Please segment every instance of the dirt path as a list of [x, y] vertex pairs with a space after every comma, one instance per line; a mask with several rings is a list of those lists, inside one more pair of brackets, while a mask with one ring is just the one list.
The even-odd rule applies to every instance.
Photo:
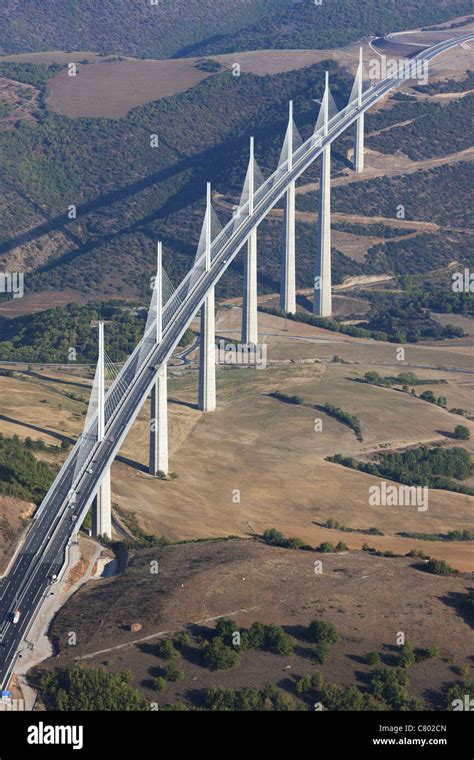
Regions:
[[[81, 660], [90, 659], [94, 657], [141, 643], [159, 637], [175, 633], [175, 630], [162, 630], [152, 634], [107, 648], [100, 650], [75, 658], [77, 660]], [[259, 609], [260, 605], [249, 608], [243, 608], [224, 613], [216, 616], [203, 618], [203, 619], [193, 621], [188, 625], [202, 625], [206, 623], [215, 621], [222, 618], [231, 617], [235, 616], [239, 614], [246, 613]]]

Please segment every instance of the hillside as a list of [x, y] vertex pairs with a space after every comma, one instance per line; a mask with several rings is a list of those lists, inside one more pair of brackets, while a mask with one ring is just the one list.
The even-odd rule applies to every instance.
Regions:
[[430, 25], [460, 15], [469, 13], [472, 9], [471, 3], [464, 0], [446, 0], [442, 3], [427, 3], [422, 0], [406, 0], [402, 3], [391, 0], [386, 0], [382, 3], [376, 0], [324, 0], [322, 5], [300, 0], [288, 10], [265, 17], [233, 34], [228, 34], [216, 39], [206, 40], [179, 53], [192, 55], [201, 54], [206, 55], [264, 48], [325, 48], [339, 46], [373, 35], [380, 35], [395, 31]]
[[[418, 560], [373, 557], [365, 552], [319, 555], [312, 552], [270, 547], [255, 541], [231, 540], [184, 544], [134, 552], [126, 572], [115, 578], [94, 582], [80, 589], [60, 610], [51, 628], [56, 654], [29, 675], [38, 684], [38, 676], [80, 664], [87, 671], [101, 666], [115, 674], [129, 669], [133, 675], [127, 680], [145, 699], [161, 706], [185, 703], [188, 709], [218, 709], [210, 698], [219, 687], [232, 690], [273, 688], [275, 696], [284, 694], [272, 709], [315, 709], [310, 689], [299, 690], [297, 682], [320, 671], [328, 687], [322, 694], [326, 709], [364, 709], [360, 704], [363, 693], [381, 699], [383, 695], [374, 689], [379, 667], [395, 675], [402, 653], [394, 644], [394, 631], [407, 630], [416, 654], [406, 665], [405, 689], [397, 695], [406, 707], [415, 698], [417, 708], [446, 710], [448, 689], [461, 682], [460, 675], [470, 653], [468, 646], [470, 627], [468, 608], [462, 606], [468, 590], [467, 576], [444, 578], [423, 572]], [[226, 646], [215, 666], [210, 665], [204, 645], [223, 632], [217, 618], [231, 618], [232, 630], [241, 631], [242, 647]], [[334, 627], [331, 644], [321, 652], [308, 626], [312, 618]], [[266, 625], [276, 640], [266, 645], [255, 641], [244, 650], [242, 634], [250, 629], [254, 633]], [[345, 697], [354, 701], [348, 707], [339, 703], [332, 685], [358, 687]], [[49, 710], [57, 704], [45, 678], [41, 691]], [[387, 689], [385, 709], [402, 709], [395, 694]], [[314, 559], [323, 556], [324, 574], [314, 574]], [[370, 666], [365, 658], [368, 652], [377, 652], [378, 669]], [[68, 646], [68, 631], [77, 633], [77, 646]], [[158, 577], [148, 569], [158, 560], [160, 569]], [[164, 689], [157, 689], [156, 679], [165, 676]], [[180, 671], [177, 678], [168, 677], [171, 666]], [[143, 626], [138, 633], [130, 630], [132, 622]]]
[[19, 0], [0, 3], [1, 55], [30, 51], [67, 50], [91, 50], [104, 53], [162, 58], [172, 55], [182, 48], [219, 35], [233, 33], [263, 17], [285, 10], [293, 4], [293, 0], [221, 0], [216, 4], [214, 0], [159, 0], [156, 4], [126, 0], [50, 0], [46, 3], [41, 0], [30, 0], [27, 4]]
[[[146, 295], [153, 265], [157, 238], [162, 237], [165, 247], [165, 265], [175, 285], [187, 270], [194, 255], [202, 222], [205, 182], [210, 179], [216, 189], [239, 192], [246, 169], [249, 135], [255, 133], [258, 160], [266, 174], [276, 166], [286, 125], [288, 100], [293, 97], [300, 127], [306, 135], [313, 127], [317, 112], [307, 93], [322, 95], [324, 63], [304, 69], [271, 76], [218, 74], [186, 92], [133, 110], [123, 119], [70, 119], [43, 109], [39, 123], [25, 123], [18, 129], [0, 132], [0, 155], [4, 173], [0, 177], [4, 225], [0, 237], [0, 258], [7, 269], [38, 269], [36, 275], [27, 277], [26, 289], [74, 288], [84, 293]], [[341, 102], [347, 97], [351, 81], [330, 62], [333, 91]], [[66, 211], [70, 202], [77, 205], [77, 220], [69, 220]], [[159, 135], [159, 149], [150, 148], [150, 133]], [[230, 293], [229, 283], [240, 270], [240, 262], [223, 286]]]

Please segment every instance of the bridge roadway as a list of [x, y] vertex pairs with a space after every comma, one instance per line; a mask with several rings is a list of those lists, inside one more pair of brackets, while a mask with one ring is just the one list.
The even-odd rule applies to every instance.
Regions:
[[[390, 77], [367, 89], [360, 109], [354, 101], [330, 120], [327, 136], [316, 134], [309, 138], [294, 154], [293, 168], [276, 177], [266, 193], [256, 202], [253, 214], [234, 221], [232, 233], [214, 256], [209, 272], [200, 271], [184, 300], [170, 321], [165, 326], [161, 343], [152, 347], [139, 368], [135, 369], [134, 364], [125, 365], [123, 375], [127, 390], [114, 409], [109, 406], [104, 440], [96, 445], [82, 472], [79, 482], [74, 483], [79, 452], [79, 443], [74, 447], [37, 512], [24, 542], [11, 565], [9, 572], [0, 582], [0, 685], [5, 689], [21, 650], [21, 643], [27, 639], [28, 631], [46, 595], [51, 592], [51, 576], [59, 576], [66, 559], [66, 551], [93, 501], [103, 476], [112, 462], [156, 379], [157, 372], [162, 363], [168, 360], [203, 302], [209, 289], [214, 286], [248, 239], [251, 230], [263, 220], [268, 212], [285, 193], [289, 184], [300, 176], [322, 152], [323, 148], [335, 139], [353, 123], [361, 112], [366, 110], [404, 80], [397, 77]], [[416, 57], [428, 61], [451, 47], [474, 39], [472, 34], [446, 40], [424, 51]], [[73, 484], [76, 494], [76, 504], [71, 508], [68, 504], [68, 495]], [[14, 625], [12, 618], [16, 608], [21, 611], [19, 622]]]

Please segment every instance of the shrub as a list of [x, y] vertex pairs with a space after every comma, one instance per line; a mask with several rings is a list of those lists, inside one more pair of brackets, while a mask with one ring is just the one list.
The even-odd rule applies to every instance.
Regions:
[[266, 626], [259, 622], [254, 622], [250, 627], [247, 633], [246, 637], [248, 648], [257, 649], [263, 647], [265, 642], [265, 632]]
[[430, 573], [444, 576], [457, 573], [458, 571], [450, 566], [446, 561], [442, 560], [430, 559], [423, 568]]
[[162, 693], [165, 689], [167, 684], [165, 679], [162, 676], [158, 677], [154, 680], [154, 689], [158, 692]]
[[405, 671], [400, 668], [390, 670], [383, 668], [373, 674], [370, 684], [370, 688], [373, 695], [379, 700], [381, 700], [394, 709], [399, 710], [407, 706], [409, 699], [408, 689], [409, 679]]
[[406, 669], [412, 666], [415, 662], [415, 656], [413, 646], [410, 640], [406, 640], [406, 641], [402, 646], [400, 652], [400, 656], [398, 664], [399, 667]]
[[234, 632], [238, 631], [238, 628], [236, 622], [229, 618], [221, 618], [216, 624], [216, 631], [218, 636], [227, 644], [232, 644], [232, 637]]
[[179, 653], [174, 646], [172, 640], [167, 639], [160, 642], [157, 648], [157, 652], [159, 657], [166, 660], [170, 660], [175, 659], [179, 657]]
[[326, 641], [321, 641], [315, 645], [313, 650], [315, 661], [320, 664], [324, 664], [324, 662], [330, 654], [331, 649], [331, 645]]
[[269, 625], [265, 627], [265, 640], [264, 644], [265, 648], [274, 653], [280, 655], [290, 655], [293, 651], [293, 644], [290, 638], [279, 625]]
[[179, 681], [184, 679], [185, 675], [184, 671], [180, 670], [175, 664], [169, 664], [165, 669], [164, 673], [164, 677], [167, 681], [174, 682]]
[[365, 655], [363, 659], [364, 659], [365, 663], [369, 665], [374, 665], [380, 663], [380, 655], [376, 652], [370, 652]]
[[335, 548], [333, 544], [329, 542], [323, 542], [314, 550], [321, 553], [331, 553], [335, 552]]
[[298, 680], [295, 687], [297, 694], [304, 694], [311, 690], [313, 686], [311, 676], [307, 675]]
[[334, 625], [315, 619], [310, 622], [308, 629], [308, 633], [310, 640], [316, 643], [323, 642], [334, 643], [338, 641], [339, 635]]
[[240, 660], [238, 653], [233, 648], [226, 646], [220, 638], [217, 637], [207, 644], [204, 649], [204, 661], [209, 668], [216, 670], [229, 669], [239, 664]]
[[466, 426], [462, 425], [457, 425], [454, 430], [454, 435], [455, 439], [462, 440], [468, 440], [470, 437], [470, 432], [468, 428]]

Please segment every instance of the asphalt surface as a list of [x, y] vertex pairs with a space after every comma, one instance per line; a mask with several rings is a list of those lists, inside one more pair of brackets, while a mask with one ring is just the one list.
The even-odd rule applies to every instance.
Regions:
[[[330, 122], [327, 137], [313, 136], [294, 153], [292, 170], [278, 174], [273, 185], [263, 196], [256, 191], [254, 213], [234, 222], [233, 231], [228, 240], [221, 238], [209, 271], [203, 271], [190, 279], [189, 291], [176, 312], [165, 319], [162, 342], [158, 345], [149, 340], [146, 349], [147, 356], [138, 367], [136, 360], [126, 363], [122, 372], [121, 391], [110, 395], [106, 405], [106, 429], [104, 441], [90, 443], [91, 456], [84, 465], [78, 459], [80, 447], [76, 444], [36, 514], [25, 540], [5, 578], [0, 583], [0, 683], [5, 689], [20, 653], [21, 645], [45, 597], [50, 591], [50, 579], [53, 574], [58, 576], [65, 562], [67, 547], [90, 507], [103, 477], [114, 458], [143, 403], [151, 391], [161, 364], [170, 358], [183, 334], [195, 316], [210, 289], [214, 286], [248, 239], [249, 235], [286, 191], [290, 183], [298, 178], [320, 154], [322, 150], [354, 122], [361, 111], [365, 111], [402, 81], [393, 77], [382, 81], [365, 92], [361, 109], [353, 105], [339, 112]], [[464, 35], [435, 45], [417, 56], [428, 61], [451, 47], [473, 39], [474, 35]], [[72, 506], [68, 504], [73, 484], [77, 500]], [[21, 611], [18, 623], [13, 624], [13, 616], [17, 609]]]

